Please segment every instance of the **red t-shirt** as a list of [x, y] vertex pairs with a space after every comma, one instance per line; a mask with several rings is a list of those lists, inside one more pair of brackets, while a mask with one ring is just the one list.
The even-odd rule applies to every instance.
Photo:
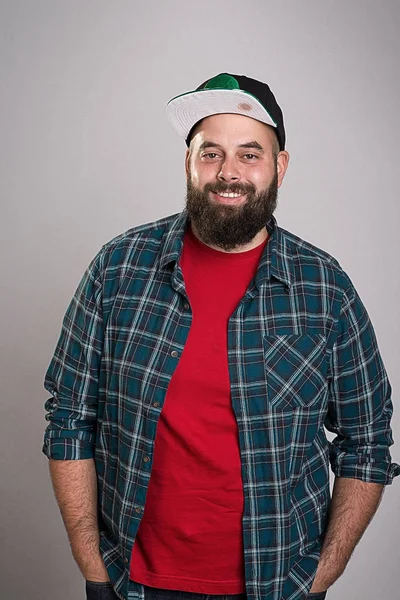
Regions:
[[227, 354], [227, 322], [240, 301], [256, 271], [266, 241], [250, 251], [238, 253], [226, 253], [212, 249], [200, 242], [189, 229], [185, 235], [181, 261], [181, 266], [193, 315], [193, 321], [183, 353], [169, 385], [164, 405], [158, 422], [151, 475], [144, 512], [133, 547], [130, 569], [130, 579], [148, 586], [206, 594], [239, 594], [245, 592], [243, 540], [242, 536], [243, 490], [237, 424], [231, 404]]

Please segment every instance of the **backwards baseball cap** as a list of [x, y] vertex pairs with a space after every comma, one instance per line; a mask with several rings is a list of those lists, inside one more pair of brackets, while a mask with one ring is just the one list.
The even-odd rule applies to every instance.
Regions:
[[234, 75], [226, 73], [222, 73], [202, 83], [197, 89], [172, 98], [168, 103], [166, 109], [169, 120], [179, 135], [185, 139], [187, 145], [189, 146], [192, 130], [199, 121], [206, 117], [217, 114], [229, 113], [242, 115], [253, 118], [275, 128], [280, 150], [285, 150], [285, 132], [282, 111], [277, 103], [274, 95], [267, 84], [241, 75]]

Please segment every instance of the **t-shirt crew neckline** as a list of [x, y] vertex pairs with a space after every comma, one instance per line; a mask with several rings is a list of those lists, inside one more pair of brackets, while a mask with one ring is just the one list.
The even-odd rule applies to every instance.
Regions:
[[210, 256], [213, 256], [217, 259], [224, 261], [239, 261], [254, 260], [255, 255], [259, 254], [264, 248], [269, 239], [269, 236], [255, 247], [249, 250], [240, 252], [226, 252], [212, 248], [204, 243], [196, 237], [189, 223], [185, 236], [185, 241], [196, 247], [196, 249]]

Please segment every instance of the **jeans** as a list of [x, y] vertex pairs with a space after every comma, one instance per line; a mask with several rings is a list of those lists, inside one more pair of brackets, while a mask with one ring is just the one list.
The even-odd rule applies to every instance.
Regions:
[[[145, 594], [145, 600], [246, 600], [246, 594], [228, 595], [207, 595], [188, 592], [168, 590], [144, 586]], [[110, 583], [102, 583], [86, 581], [86, 596], [87, 600], [119, 600], [114, 592]], [[327, 592], [313, 594], [309, 594], [308, 598], [311, 600], [324, 600]]]
[[246, 594], [242, 594], [228, 595], [224, 594], [220, 595], [212, 595], [188, 592], [171, 590], [167, 590], [145, 586], [144, 585], [145, 595], [145, 600], [246, 600]]
[[119, 600], [113, 589], [111, 583], [103, 582], [96, 582], [86, 581], [86, 600]]

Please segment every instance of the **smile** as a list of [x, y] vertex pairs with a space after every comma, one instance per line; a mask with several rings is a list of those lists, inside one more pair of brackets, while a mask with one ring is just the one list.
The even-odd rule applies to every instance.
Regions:
[[245, 199], [246, 195], [247, 194], [241, 194], [230, 192], [223, 192], [219, 193], [211, 192], [212, 196], [220, 203], [227, 204], [237, 204], [239, 199], [240, 200]]
[[230, 192], [222, 192], [217, 194], [218, 195], [225, 198], [237, 198], [243, 195], [241, 194]]

